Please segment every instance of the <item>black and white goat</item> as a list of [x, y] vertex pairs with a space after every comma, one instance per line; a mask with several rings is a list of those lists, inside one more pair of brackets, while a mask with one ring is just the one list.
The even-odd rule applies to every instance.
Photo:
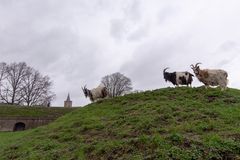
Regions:
[[228, 73], [225, 71], [221, 69], [200, 69], [199, 64], [201, 64], [202, 63], [198, 63], [195, 65], [192, 64], [191, 67], [194, 72], [196, 76], [199, 80], [201, 82], [206, 86], [206, 89], [209, 86], [220, 86], [221, 90], [225, 90], [227, 87], [228, 81], [227, 76], [228, 78]]
[[94, 88], [90, 90], [86, 88], [86, 84], [84, 87], [82, 87], [83, 92], [86, 98], [89, 97], [91, 102], [95, 102], [100, 99], [102, 99], [108, 96], [107, 88], [105, 86], [101, 85], [100, 85], [96, 88]]
[[194, 75], [186, 71], [184, 72], [174, 72], [170, 73], [165, 71], [170, 68], [165, 68], [163, 71], [164, 78], [166, 82], [169, 81], [175, 86], [184, 85], [188, 85], [186, 86], [190, 85], [190, 87], [193, 80], [193, 78], [192, 78]]

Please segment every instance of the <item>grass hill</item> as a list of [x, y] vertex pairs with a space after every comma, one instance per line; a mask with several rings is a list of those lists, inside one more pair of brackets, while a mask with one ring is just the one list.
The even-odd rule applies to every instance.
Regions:
[[18, 106], [2, 104], [0, 106], [0, 117], [50, 117], [52, 118], [61, 116], [76, 109], [77, 108], [72, 108], [54, 107], [28, 107]]
[[63, 159], [71, 160], [84, 159], [96, 160], [103, 159], [127, 159], [131, 160], [152, 159], [238, 159], [240, 158], [240, 90], [232, 89], [222, 92], [218, 89], [192, 88], [183, 88], [167, 88], [135, 94], [131, 94], [121, 97], [100, 101], [74, 111], [65, 115], [49, 125], [23, 132], [7, 133], [0, 133], [0, 159], [14, 159], [25, 160], [54, 159], [58, 160]]

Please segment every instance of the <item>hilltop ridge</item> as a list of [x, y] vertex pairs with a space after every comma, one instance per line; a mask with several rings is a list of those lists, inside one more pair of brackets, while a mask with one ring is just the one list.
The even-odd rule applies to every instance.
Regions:
[[[167, 159], [240, 159], [240, 90], [234, 89], [228, 89], [222, 93], [219, 88], [212, 88], [206, 89], [202, 87], [196, 88], [178, 87], [180, 88], [166, 88], [140, 93], [136, 93], [114, 98], [99, 101], [73, 111], [58, 119], [54, 122], [46, 126], [31, 130], [17, 133], [0, 133], [0, 159], [72, 159], [97, 159]], [[11, 137], [6, 141], [2, 141], [4, 137]]]

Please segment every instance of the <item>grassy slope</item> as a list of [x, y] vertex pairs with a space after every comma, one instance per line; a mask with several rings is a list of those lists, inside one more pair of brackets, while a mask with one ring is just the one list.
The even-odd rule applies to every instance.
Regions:
[[20, 116], [29, 117], [58, 117], [63, 115], [75, 109], [76, 108], [72, 108], [54, 107], [23, 107], [19, 106], [5, 105], [0, 105], [0, 117], [22, 117]]
[[149, 91], [143, 93], [127, 95], [127, 96], [102, 101], [87, 106], [64, 116], [47, 126], [27, 131], [15, 133], [0, 133], [0, 143], [3, 137], [10, 137], [8, 141], [3, 141], [0, 145], [0, 159], [20, 159], [24, 160], [53, 159], [121, 159], [206, 159], [239, 158], [240, 152], [240, 91], [235, 89], [229, 89], [225, 92], [221, 92], [219, 89], [189, 88], [166, 88], [151, 92]]

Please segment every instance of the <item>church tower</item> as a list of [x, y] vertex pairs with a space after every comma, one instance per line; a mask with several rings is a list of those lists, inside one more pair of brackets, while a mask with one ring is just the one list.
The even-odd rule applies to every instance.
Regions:
[[64, 107], [68, 108], [72, 107], [72, 101], [70, 100], [70, 96], [69, 93], [65, 102], [64, 100]]

